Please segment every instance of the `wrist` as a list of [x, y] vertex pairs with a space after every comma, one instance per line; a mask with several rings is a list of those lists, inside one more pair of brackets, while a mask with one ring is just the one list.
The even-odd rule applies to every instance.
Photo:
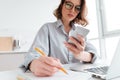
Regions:
[[33, 68], [32, 68], [34, 60], [32, 60], [29, 65], [28, 68], [31, 72], [33, 72]]
[[77, 59], [81, 61], [82, 59], [81, 55], [82, 56], [84, 52], [83, 50], [82, 52], [81, 52], [75, 56], [76, 58]]
[[84, 51], [83, 52], [79, 52], [81, 53], [77, 55], [76, 58], [77, 59], [81, 61], [87, 62], [91, 62], [92, 58], [92, 54], [88, 52]]

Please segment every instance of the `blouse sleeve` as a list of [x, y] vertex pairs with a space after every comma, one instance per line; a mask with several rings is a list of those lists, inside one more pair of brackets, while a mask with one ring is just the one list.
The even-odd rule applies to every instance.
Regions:
[[93, 57], [91, 63], [95, 62], [95, 61], [97, 57], [97, 52], [95, 47], [87, 40], [86, 43], [85, 51], [89, 52], [89, 53], [93, 54]]
[[33, 60], [40, 57], [40, 53], [39, 55], [34, 49], [36, 47], [40, 48], [40, 49], [46, 53], [47, 56], [49, 52], [49, 40], [48, 39], [49, 35], [49, 31], [47, 27], [47, 24], [46, 24], [41, 27], [41, 28], [38, 32], [31, 47], [29, 50], [30, 54], [29, 52], [25, 57], [24, 66], [27, 70], [29, 67], [29, 65], [31, 62]]

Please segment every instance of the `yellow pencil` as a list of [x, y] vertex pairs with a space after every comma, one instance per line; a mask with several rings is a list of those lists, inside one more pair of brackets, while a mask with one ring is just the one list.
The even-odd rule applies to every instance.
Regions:
[[20, 76], [17, 76], [17, 80], [24, 80], [26, 79]]
[[[46, 55], [43, 51], [36, 47], [35, 50], [43, 56], [47, 56]], [[60, 70], [66, 74], [68, 74], [66, 70], [64, 68], [60, 68]]]

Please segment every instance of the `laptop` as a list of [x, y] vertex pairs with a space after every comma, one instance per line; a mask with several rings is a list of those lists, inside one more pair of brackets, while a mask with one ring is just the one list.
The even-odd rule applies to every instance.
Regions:
[[119, 77], [120, 79], [120, 39], [119, 41], [114, 55], [110, 66], [106, 66], [94, 67], [86, 69], [84, 69], [85, 71], [91, 73], [93, 77], [97, 77], [102, 79], [111, 80]]

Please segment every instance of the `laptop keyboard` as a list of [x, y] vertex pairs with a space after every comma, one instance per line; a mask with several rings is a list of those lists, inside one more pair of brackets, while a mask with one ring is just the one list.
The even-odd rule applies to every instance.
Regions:
[[94, 73], [103, 75], [107, 74], [108, 68], [110, 67], [106, 66], [102, 66], [104, 67], [98, 67], [86, 69], [84, 70], [86, 71]]

